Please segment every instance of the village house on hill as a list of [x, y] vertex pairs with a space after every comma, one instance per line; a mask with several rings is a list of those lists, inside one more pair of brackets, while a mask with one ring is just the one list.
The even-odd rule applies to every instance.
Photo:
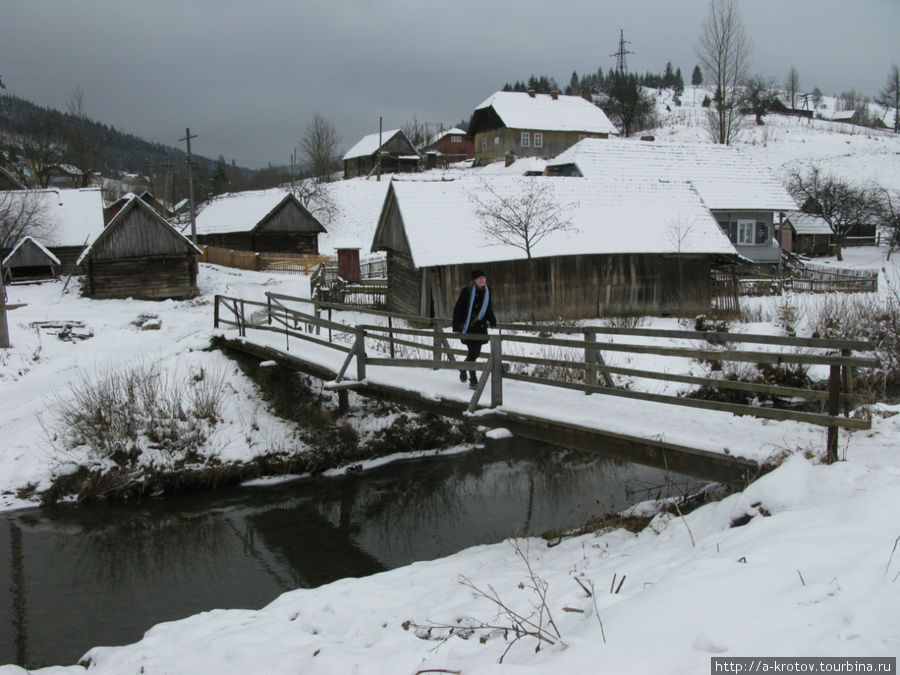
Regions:
[[234, 193], [218, 196], [204, 206], [196, 219], [197, 243], [236, 250], [260, 252], [288, 252], [314, 254], [319, 252], [318, 235], [326, 231], [324, 227], [301, 203], [293, 193], [282, 188]]
[[[77, 270], [77, 260], [87, 245], [102, 232], [104, 226], [103, 215], [103, 200], [99, 186], [90, 188], [64, 189], [18, 190], [2, 192], [0, 199], [8, 201], [9, 207], [29, 213], [31, 222], [27, 234], [57, 259], [56, 271], [62, 274]], [[8, 242], [0, 254], [5, 258], [20, 241]]]
[[546, 164], [548, 175], [599, 178], [606, 176], [617, 176], [625, 180], [644, 181], [649, 180], [688, 182], [692, 185], [741, 256], [753, 263], [777, 265], [780, 258], [780, 248], [775, 238], [775, 226], [781, 222], [784, 213], [798, 209], [796, 203], [772, 171], [735, 148], [727, 145], [650, 142], [613, 139], [605, 141], [585, 139]]
[[197, 294], [197, 256], [203, 252], [172, 226], [144, 201], [134, 195], [120, 210], [80, 257], [78, 263], [85, 268], [85, 295], [101, 299], [120, 298], [134, 298], [155, 300], [192, 298]]
[[369, 176], [378, 171], [379, 153], [381, 157], [380, 171], [385, 174], [418, 171], [421, 155], [402, 130], [396, 129], [365, 136], [346, 152], [342, 159], [345, 179], [361, 176]]
[[[469, 284], [472, 267], [485, 270], [495, 298], [494, 311], [500, 321], [575, 319], [614, 315], [695, 315], [712, 309], [712, 267], [733, 264], [738, 255], [696, 192], [686, 182], [636, 181], [603, 176], [595, 179], [562, 179], [546, 177], [492, 178], [490, 188], [507, 199], [517, 199], [531, 185], [561, 208], [569, 221], [568, 231], [555, 230], [538, 243], [530, 261], [522, 249], [496, 240], [486, 232], [473, 196], [485, 193], [485, 181], [473, 178], [434, 182], [392, 180], [372, 243], [372, 251], [386, 251], [388, 280], [387, 303], [390, 311], [415, 316], [449, 318], [459, 290]], [[691, 226], [679, 230], [679, 223]]]
[[533, 92], [510, 92], [498, 91], [475, 108], [467, 131], [474, 141], [475, 165], [480, 166], [505, 159], [509, 155], [516, 157], [554, 157], [584, 138], [607, 138], [619, 133], [601, 108], [579, 96], [560, 95], [557, 91], [550, 94], [537, 94]]
[[468, 160], [474, 158], [474, 140], [463, 130], [455, 127], [436, 134], [425, 147], [426, 162], [430, 153], [437, 153], [436, 158], [442, 165]]

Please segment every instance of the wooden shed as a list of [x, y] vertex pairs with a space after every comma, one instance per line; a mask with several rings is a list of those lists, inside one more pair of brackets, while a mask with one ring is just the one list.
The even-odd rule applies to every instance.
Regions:
[[326, 232], [325, 227], [305, 208], [293, 193], [278, 189], [233, 193], [217, 197], [207, 204], [196, 218], [196, 226], [198, 243], [236, 250], [260, 252], [286, 252], [315, 254], [319, 252], [318, 235]]
[[85, 267], [85, 294], [93, 298], [185, 299], [197, 294], [197, 256], [203, 252], [175, 229], [145, 202], [135, 197], [125, 205], [82, 255], [78, 262]]
[[[712, 267], [735, 262], [736, 251], [694, 191], [685, 183], [593, 181], [535, 177], [510, 180], [495, 177], [491, 189], [514, 200], [527, 181], [534, 181], [571, 216], [569, 229], [552, 232], [539, 242], [529, 260], [520, 248], [494, 240], [479, 221], [471, 195], [484, 187], [479, 181], [466, 179], [436, 183], [392, 181], [373, 241], [372, 251], [387, 251], [389, 310], [413, 316], [450, 318], [458, 292], [469, 283], [474, 266], [485, 271], [495, 299], [494, 310], [499, 320], [567, 320], [615, 315], [693, 315], [710, 311], [713, 304]], [[672, 222], [692, 223], [678, 238], [672, 236]]]
[[379, 155], [381, 159], [381, 172], [387, 174], [405, 172], [417, 172], [421, 155], [402, 130], [396, 129], [365, 136], [346, 152], [342, 159], [345, 179], [374, 174], [378, 169]]
[[61, 264], [59, 259], [42, 244], [30, 236], [26, 236], [14, 247], [10, 254], [3, 259], [2, 265], [6, 281], [23, 280], [48, 279], [55, 278], [59, 272]]
[[834, 233], [826, 221], [820, 217], [799, 211], [787, 212], [781, 228], [780, 237], [782, 247], [785, 251], [810, 256], [826, 256], [832, 254], [834, 241]]

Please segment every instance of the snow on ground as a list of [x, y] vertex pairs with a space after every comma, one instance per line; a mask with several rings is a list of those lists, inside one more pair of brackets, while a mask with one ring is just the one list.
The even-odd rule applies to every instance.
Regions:
[[[287, 592], [259, 611], [219, 609], [149, 628], [141, 642], [121, 647], [97, 647], [89, 653], [92, 673], [404, 673], [456, 671], [470, 675], [504, 672], [708, 673], [712, 656], [896, 656], [900, 650], [900, 461], [900, 406], [876, 405], [872, 429], [841, 436], [844, 461], [828, 466], [798, 449], [781, 466], [740, 492], [681, 517], [660, 514], [639, 535], [620, 530], [573, 537], [552, 548], [539, 539], [519, 540], [521, 556], [509, 542], [469, 549], [447, 558], [423, 562], [362, 579], [345, 579], [323, 587]], [[59, 283], [9, 287], [9, 322], [13, 349], [0, 352], [0, 396], [5, 404], [0, 424], [0, 509], [30, 505], [14, 494], [29, 483], [44, 486], [62, 460], [54, 455], [35, 413], [47, 410], [49, 399], [89, 372], [148, 358], [165, 370], [223, 368], [235, 393], [225, 419], [238, 432], [223, 440], [229, 457], [249, 457], [288, 430], [257, 401], [249, 382], [218, 354], [203, 351], [212, 333], [212, 294], [262, 299], [265, 290], [307, 296], [309, 279], [200, 266], [201, 298], [186, 302], [89, 301]], [[820, 134], [817, 125], [768, 117], [768, 137], [743, 147], [780, 172], [818, 160], [855, 173], [870, 169], [888, 186], [900, 186], [897, 138], [862, 134]], [[552, 633], [553, 643], [535, 652], [536, 640], [526, 636], [511, 647], [498, 631], [467, 631], [441, 642], [442, 626], [510, 625], [509, 615], [474, 589], [492, 593], [510, 609], [530, 616], [539, 600], [530, 586], [546, 583], [546, 604], [559, 636], [545, 613], [538, 626]], [[358, 236], [366, 246], [375, 227], [367, 215], [388, 183], [358, 180], [335, 184], [343, 210], [328, 237]], [[90, 339], [70, 343], [30, 326], [34, 321], [81, 320], [94, 332]], [[841, 266], [885, 267], [885, 249], [847, 249]], [[746, 330], [775, 332], [776, 298], [752, 300], [761, 308], [759, 321]], [[701, 437], [706, 413], [684, 410], [676, 423], [680, 433]], [[682, 141], [706, 132], [685, 117], [669, 136]], [[159, 330], [140, 330], [141, 314], [158, 315]], [[60, 666], [41, 673], [79, 673], [81, 666]], [[0, 673], [21, 673], [23, 669], [6, 665]], [[883, 281], [894, 278], [893, 266], [887, 266]]]

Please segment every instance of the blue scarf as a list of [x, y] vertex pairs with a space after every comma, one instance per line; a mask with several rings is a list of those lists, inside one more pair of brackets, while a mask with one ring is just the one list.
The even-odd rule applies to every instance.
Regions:
[[[465, 323], [461, 331], [463, 334], [467, 333], [470, 324], [476, 291], [476, 286], [473, 282], [471, 290], [468, 309]], [[477, 321], [483, 320], [485, 314], [489, 304], [490, 298], [489, 286], [485, 285], [485, 296], [477, 317]]]

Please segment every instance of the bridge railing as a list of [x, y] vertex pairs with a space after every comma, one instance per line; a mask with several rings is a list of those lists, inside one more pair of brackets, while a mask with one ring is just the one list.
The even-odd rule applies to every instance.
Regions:
[[[232, 325], [245, 337], [247, 328], [284, 332], [288, 351], [291, 337], [332, 347], [346, 353], [345, 361], [330, 387], [336, 389], [350, 388], [366, 379], [367, 367], [376, 366], [478, 371], [480, 376], [467, 410], [476, 412], [484, 392], [490, 382], [489, 408], [502, 407], [504, 381], [520, 381], [601, 394], [776, 420], [790, 420], [828, 427], [828, 459], [837, 459], [837, 429], [870, 429], [871, 420], [849, 416], [854, 404], [853, 369], [878, 367], [877, 359], [853, 354], [874, 350], [870, 342], [719, 332], [592, 326], [540, 326], [512, 323], [499, 324], [499, 333], [489, 336], [490, 348], [485, 359], [474, 363], [456, 359], [467, 352], [449, 344], [448, 320], [435, 320], [323, 303], [277, 294], [268, 294], [266, 303], [216, 296], [215, 325]], [[669, 366], [641, 369], [607, 364], [603, 353], [647, 356], [722, 364], [726, 362], [828, 367], [828, 389], [725, 379], [674, 372]], [[656, 393], [617, 385], [613, 377], [681, 383], [720, 392], [735, 391], [784, 399], [802, 399], [818, 409], [800, 410]], [[350, 313], [351, 322], [335, 321], [334, 313]], [[638, 338], [632, 342], [613, 341], [612, 336]], [[356, 366], [354, 380], [346, 375], [353, 360]], [[385, 324], [365, 323], [360, 318], [385, 320]], [[290, 304], [311, 305], [311, 311], [303, 311]]]

